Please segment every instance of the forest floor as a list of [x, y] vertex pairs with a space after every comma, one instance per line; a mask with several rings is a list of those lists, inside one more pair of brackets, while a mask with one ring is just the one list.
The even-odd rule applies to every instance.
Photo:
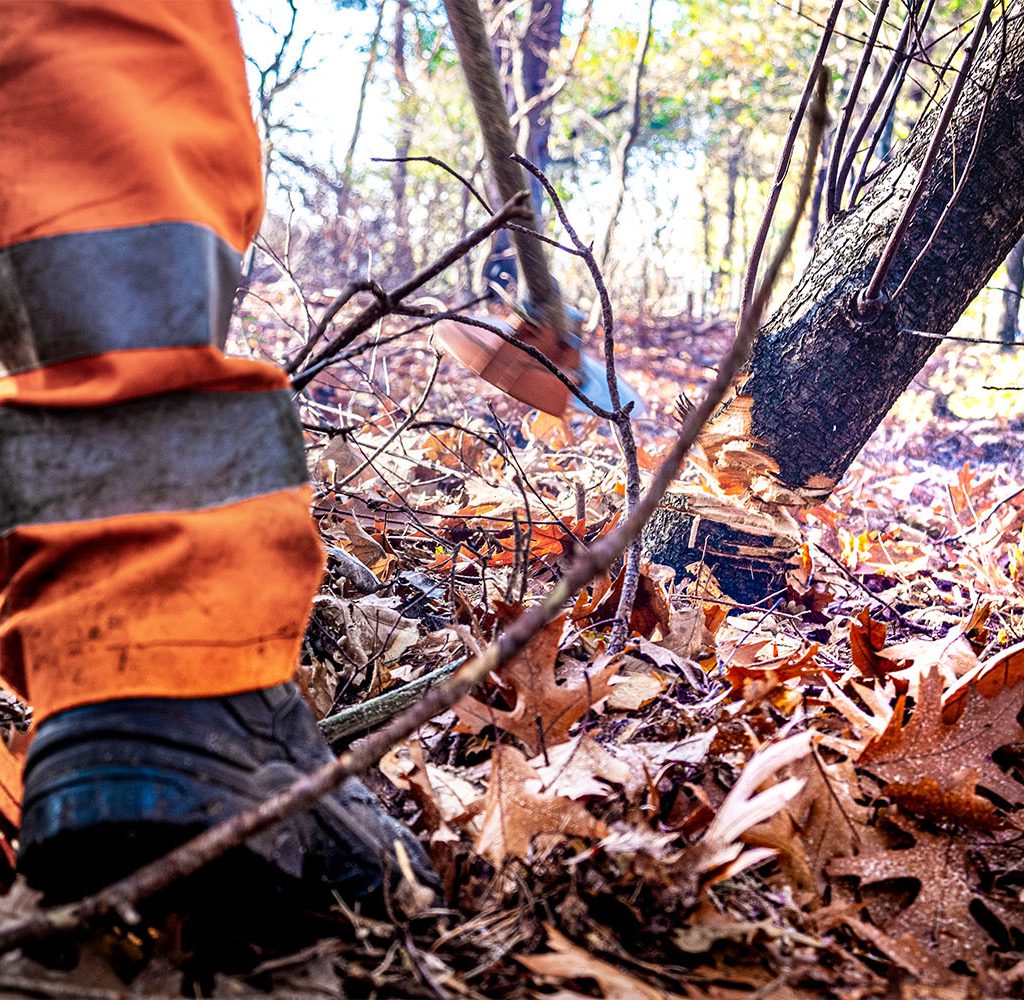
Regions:
[[[546, 997], [571, 998], [998, 997], [1024, 995], [1024, 787], [1020, 782], [1024, 658], [1024, 488], [1024, 352], [952, 343], [942, 346], [880, 427], [828, 503], [800, 516], [801, 556], [784, 590], [753, 607], [732, 602], [707, 576], [678, 581], [663, 567], [646, 567], [629, 650], [617, 659], [603, 654], [617, 595], [613, 579], [597, 582], [486, 687], [391, 752], [369, 782], [427, 843], [445, 888], [446, 908], [418, 917], [371, 918], [339, 903], [329, 933], [294, 955], [255, 955], [255, 972], [196, 971], [168, 928], [112, 931], [83, 943], [75, 970], [51, 971], [17, 952], [0, 959], [0, 992], [13, 996]], [[420, 409], [435, 357], [421, 338], [353, 357], [305, 415], [321, 530], [327, 543], [359, 557], [383, 583], [374, 594], [357, 592], [335, 559], [315, 608], [300, 674], [321, 716], [390, 688], [476, 648], [556, 579], [565, 556], [610, 529], [623, 504], [622, 463], [606, 427], [591, 417], [547, 418], [501, 397], [444, 360]], [[731, 338], [728, 325], [683, 322], [621, 327], [619, 363], [649, 406], [636, 428], [646, 474], [671, 440], [676, 394], [696, 397]], [[295, 315], [286, 288], [270, 285], [248, 299], [239, 344], [272, 356], [282, 344], [282, 317]], [[715, 490], [693, 462], [682, 475], [693, 489]], [[31, 902], [17, 886], [5, 909], [21, 913]], [[329, 438], [316, 425], [347, 428]]]

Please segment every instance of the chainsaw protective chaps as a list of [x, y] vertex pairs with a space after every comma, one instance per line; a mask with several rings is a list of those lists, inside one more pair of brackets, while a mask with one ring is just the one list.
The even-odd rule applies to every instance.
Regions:
[[[312, 596], [322, 574], [322, 553], [312, 523], [301, 433], [282, 372], [270, 364], [222, 355], [242, 255], [263, 213], [260, 149], [251, 114], [237, 29], [229, 0], [35, 0], [0, 5], [0, 458], [0, 670], [7, 685], [33, 705], [36, 720], [84, 703], [131, 697], [209, 697], [268, 687], [291, 677]], [[6, 789], [0, 807], [9, 815], [18, 790]], [[0, 785], [10, 785], [12, 769], [0, 763]]]

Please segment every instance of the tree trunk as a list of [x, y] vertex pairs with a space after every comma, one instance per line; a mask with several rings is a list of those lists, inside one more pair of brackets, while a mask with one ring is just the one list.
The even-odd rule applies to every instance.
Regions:
[[410, 111], [410, 101], [412, 94], [406, 63], [405, 46], [405, 23], [409, 5], [408, 0], [398, 0], [395, 11], [393, 29], [392, 58], [396, 81], [401, 93], [399, 129], [395, 147], [396, 161], [391, 179], [395, 234], [393, 268], [395, 279], [401, 279], [411, 276], [414, 266], [410, 240], [407, 187], [408, 183], [408, 164], [401, 159], [410, 155], [413, 130], [413, 120]]
[[[536, 100], [546, 87], [552, 53], [560, 47], [562, 38], [563, 0], [530, 0], [527, 12], [527, 22], [519, 47], [520, 58], [516, 68], [520, 77], [516, 90], [517, 96], [529, 109], [519, 126], [519, 152], [546, 173], [550, 162], [549, 141], [551, 131], [550, 102]], [[536, 211], [542, 216], [543, 194], [539, 181], [531, 176], [531, 185]]]
[[726, 182], [727, 186], [726, 197], [726, 230], [720, 265], [718, 271], [718, 281], [728, 286], [729, 293], [725, 300], [730, 301], [735, 283], [734, 277], [733, 260], [735, 244], [735, 233], [737, 214], [737, 186], [739, 181], [742, 150], [742, 141], [737, 135], [730, 139], [727, 163]]
[[[513, 111], [518, 107], [528, 108], [517, 127], [517, 151], [545, 172], [549, 164], [550, 101], [533, 101], [545, 90], [552, 53], [560, 46], [562, 38], [563, 0], [528, 0], [521, 30], [516, 30], [515, 15], [510, 13], [507, 25], [494, 40], [496, 48], [508, 47], [507, 57], [499, 51], [495, 51], [495, 60]], [[481, 270], [484, 286], [492, 283], [507, 289], [517, 281], [518, 268], [508, 231], [500, 230], [493, 238], [490, 250]], [[535, 211], [538, 219], [543, 218], [543, 192], [539, 181], [529, 176]]]
[[1019, 315], [1022, 290], [1024, 290], [1024, 237], [1013, 248], [1005, 261], [1006, 275], [1006, 283], [1003, 289], [1003, 311], [1000, 330], [1000, 339], [1007, 345], [1014, 344], [1019, 338]]
[[[928, 241], [963, 170], [964, 159], [979, 134], [977, 156], [962, 193], [901, 294], [872, 315], [862, 316], [857, 304], [913, 186], [940, 112], [936, 107], [925, 116], [855, 209], [839, 213], [820, 235], [812, 261], [783, 303], [761, 330], [741, 392], [750, 402], [732, 408], [747, 438], [779, 468], [769, 489], [762, 477], [758, 497], [748, 497], [748, 504], [768, 514], [796, 505], [814, 505], [826, 498], [885, 414], [963, 312], [1024, 232], [1024, 19], [1012, 17], [990, 31], [957, 106], [923, 196], [887, 279], [885, 291], [891, 296]], [[709, 560], [724, 586], [738, 596], [760, 596], [779, 580], [775, 560], [791, 552], [794, 542], [777, 545], [765, 560], [750, 559], [746, 548], [772, 542], [772, 530], [738, 534], [725, 517], [711, 523], [706, 516], [696, 532], [678, 508], [689, 506], [686, 496], [678, 496], [652, 521], [645, 546], [650, 557], [680, 569], [698, 559], [706, 538], [709, 551], [726, 550], [726, 556]], [[987, 91], [992, 97], [984, 112]]]

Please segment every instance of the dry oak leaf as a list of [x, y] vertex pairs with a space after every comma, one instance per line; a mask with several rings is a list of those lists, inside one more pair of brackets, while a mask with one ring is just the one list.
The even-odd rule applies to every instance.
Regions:
[[814, 893], [820, 900], [827, 884], [824, 869], [833, 858], [854, 855], [874, 834], [868, 826], [869, 810], [854, 800], [859, 791], [857, 776], [853, 767], [848, 761], [826, 764], [812, 754], [796, 761], [788, 770], [790, 776], [804, 781], [803, 789], [773, 817], [744, 833], [743, 840], [750, 845], [775, 849], [778, 853], [780, 863], [797, 888]]
[[878, 655], [884, 646], [887, 632], [886, 623], [876, 621], [871, 618], [869, 608], [865, 607], [857, 617], [849, 621], [851, 655], [854, 664], [864, 677], [881, 679], [894, 668], [891, 661], [885, 661]]
[[[663, 579], [657, 579], [651, 564], [642, 564], [640, 571], [636, 596], [630, 619], [630, 630], [649, 639], [657, 632], [661, 637], [667, 636], [671, 628], [671, 606]], [[624, 580], [624, 570], [614, 580], [600, 603], [589, 615], [591, 620], [604, 623], [615, 618]]]
[[741, 839], [750, 829], [774, 816], [797, 796], [804, 784], [802, 779], [786, 778], [769, 785], [778, 772], [811, 752], [811, 734], [803, 731], [762, 748], [750, 758], [702, 838], [689, 852], [689, 864], [696, 873], [708, 875], [711, 882], [730, 877], [747, 868], [776, 856], [776, 850], [768, 848], [756, 848], [745, 851]]
[[548, 752], [546, 763], [543, 755], [531, 761], [538, 773], [538, 784], [527, 783], [528, 789], [575, 799], [591, 796], [607, 796], [611, 784], [628, 786], [635, 775], [632, 768], [604, 748], [591, 735], [583, 734], [570, 742], [559, 745]]
[[475, 846], [476, 851], [499, 868], [508, 857], [528, 858], [533, 840], [539, 834], [577, 836], [597, 839], [608, 835], [608, 827], [587, 811], [581, 804], [563, 796], [544, 794], [528, 790], [528, 785], [536, 789], [540, 783], [540, 776], [517, 749], [499, 744], [494, 749], [492, 771], [484, 804], [481, 830]]
[[945, 684], [952, 684], [961, 678], [971, 676], [979, 671], [981, 664], [964, 632], [957, 630], [937, 639], [911, 639], [880, 651], [879, 655], [882, 659], [892, 661], [888, 671], [896, 680], [900, 691], [907, 684], [912, 692], [922, 676], [937, 665]]
[[1024, 927], [1024, 905], [1008, 897], [997, 898], [977, 890], [978, 879], [970, 864], [972, 845], [963, 837], [940, 836], [914, 830], [915, 846], [901, 850], [876, 849], [851, 858], [838, 858], [829, 863], [829, 876], [834, 877], [856, 877], [862, 886], [911, 879], [918, 883], [919, 889], [912, 902], [882, 925], [887, 934], [897, 932], [902, 936], [911, 935], [947, 966], [958, 960], [965, 960], [979, 970], [989, 965], [987, 949], [997, 944], [972, 914], [971, 907], [977, 901], [1007, 927]]
[[610, 693], [610, 681], [619, 669], [618, 661], [608, 662], [589, 673], [581, 684], [558, 684], [555, 674], [555, 667], [566, 615], [557, 618], [538, 633], [521, 653], [500, 671], [501, 679], [513, 689], [516, 702], [511, 710], [497, 709], [469, 696], [457, 703], [454, 709], [459, 721], [457, 731], [477, 733], [489, 725], [497, 726], [520, 739], [532, 756], [565, 742], [573, 725]]
[[[540, 955], [516, 955], [517, 960], [534, 974], [559, 983], [569, 980], [589, 980], [596, 983], [604, 1000], [684, 1000], [679, 995], [663, 990], [635, 977], [619, 966], [606, 962], [576, 945], [550, 925], [546, 925], [547, 943], [552, 952]], [[553, 996], [565, 1000], [585, 996], [574, 991], [563, 990]]]
[[941, 676], [937, 665], [921, 678], [914, 713], [904, 726], [905, 700], [901, 695], [886, 731], [869, 742], [856, 761], [885, 782], [885, 794], [910, 812], [942, 821], [954, 820], [971, 826], [988, 827], [998, 821], [999, 813], [991, 801], [975, 792], [979, 784], [1012, 804], [1024, 799], [1024, 787], [1001, 770], [991, 757], [996, 750], [1021, 738], [1023, 730], [1017, 720], [1024, 698], [1024, 688], [1018, 675], [1011, 686], [1004, 683], [1005, 661], [995, 660], [989, 669], [950, 693], [944, 705]]

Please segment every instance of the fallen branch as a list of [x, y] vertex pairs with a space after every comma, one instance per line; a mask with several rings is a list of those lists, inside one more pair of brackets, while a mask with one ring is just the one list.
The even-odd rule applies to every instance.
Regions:
[[249, 838], [306, 809], [339, 786], [347, 778], [372, 768], [389, 750], [430, 719], [447, 710], [490, 674], [524, 649], [533, 637], [560, 613], [569, 599], [600, 573], [606, 571], [638, 535], [675, 478], [683, 458], [741, 370], [751, 350], [764, 297], [760, 295], [737, 331], [735, 341], [703, 399], [690, 410], [668, 455], [659, 466], [647, 491], [619, 527], [577, 554], [543, 602], [526, 611], [480, 654], [472, 658], [441, 684], [427, 691], [422, 699], [366, 738], [358, 748], [347, 752], [254, 807], [225, 820], [153, 862], [81, 901], [38, 912], [0, 925], [0, 954], [56, 934], [82, 929], [113, 914], [130, 923], [139, 920], [135, 907], [142, 901], [197, 871]]

